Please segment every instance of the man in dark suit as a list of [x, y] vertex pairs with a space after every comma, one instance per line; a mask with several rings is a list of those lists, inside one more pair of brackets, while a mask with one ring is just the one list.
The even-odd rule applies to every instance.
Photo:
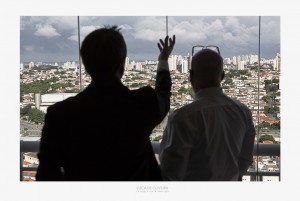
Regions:
[[175, 44], [175, 35], [172, 39], [167, 36], [164, 41], [160, 39], [158, 46], [160, 50], [155, 89], [149, 86], [134, 90], [130, 90], [119, 81], [123, 76], [125, 59], [127, 54], [126, 43], [117, 26], [100, 28], [90, 33], [84, 40], [80, 51], [84, 66], [92, 79], [91, 84], [83, 91], [77, 95], [55, 104], [48, 108], [43, 129], [38, 157], [40, 161], [36, 176], [36, 181], [140, 181], [157, 181], [162, 180], [159, 167], [155, 158], [149, 137], [154, 127], [162, 121], [170, 108], [170, 99], [171, 79], [167, 60]]

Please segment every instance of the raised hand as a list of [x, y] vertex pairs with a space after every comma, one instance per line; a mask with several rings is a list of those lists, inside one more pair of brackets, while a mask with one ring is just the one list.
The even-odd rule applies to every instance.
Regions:
[[159, 41], [161, 43], [157, 43], [158, 47], [160, 51], [160, 53], [158, 59], [159, 60], [168, 60], [169, 56], [171, 53], [175, 44], [175, 35], [173, 35], [173, 39], [169, 38], [169, 36], [166, 36], [164, 42], [161, 38]]

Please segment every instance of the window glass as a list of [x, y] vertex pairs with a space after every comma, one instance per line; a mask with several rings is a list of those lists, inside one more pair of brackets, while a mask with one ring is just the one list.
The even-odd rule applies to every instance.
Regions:
[[[176, 45], [168, 61], [170, 67], [172, 82], [170, 111], [163, 121], [153, 131], [150, 137], [151, 141], [157, 143], [161, 142], [163, 131], [167, 122], [168, 115], [177, 109], [193, 101], [194, 92], [189, 81], [190, 57], [202, 48], [208, 48], [219, 51], [224, 60], [225, 79], [221, 82], [225, 93], [248, 106], [252, 113], [253, 119], [257, 134], [254, 161], [248, 171], [249, 175], [244, 176], [243, 181], [279, 181], [280, 163], [279, 147], [276, 154], [260, 155], [265, 146], [260, 144], [280, 144], [280, 71], [281, 67], [280, 44], [280, 17], [262, 17], [260, 22], [258, 16], [239, 17], [235, 16], [192, 16], [107, 16], [37, 17], [21, 17], [20, 34], [20, 129], [21, 141], [34, 141], [39, 140], [44, 121], [44, 116], [48, 106], [62, 100], [75, 95], [82, 90], [91, 82], [91, 78], [85, 71], [79, 56], [79, 48], [86, 35], [96, 29], [108, 25], [115, 25], [119, 26], [127, 44], [127, 58], [125, 64], [125, 72], [121, 81], [132, 90], [148, 85], [154, 87], [158, 53], [157, 42], [168, 34], [169, 36], [176, 35]], [[32, 169], [37, 168], [36, 152], [25, 152], [21, 151], [21, 166], [28, 171], [23, 174], [23, 180], [34, 180]], [[270, 172], [267, 177], [261, 176], [262, 172]]]

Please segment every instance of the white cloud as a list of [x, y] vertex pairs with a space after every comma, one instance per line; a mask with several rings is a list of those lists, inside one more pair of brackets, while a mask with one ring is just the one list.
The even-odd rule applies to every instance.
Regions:
[[48, 38], [57, 37], [55, 36], [60, 36], [60, 35], [52, 25], [47, 24], [41, 25], [43, 24], [36, 24], [36, 29], [37, 29], [35, 33], [33, 34], [37, 36], [42, 36]]
[[[237, 44], [246, 44], [252, 41], [257, 36], [258, 32], [257, 26], [253, 26], [247, 25], [240, 23], [239, 18], [235, 17], [221, 17], [217, 19], [208, 17], [186, 17], [186, 19], [183, 17], [169, 17], [168, 30], [170, 36], [175, 34], [177, 38], [177, 44], [186, 42], [203, 44], [212, 43], [218, 43], [229, 42]], [[156, 42], [160, 38], [164, 37], [166, 33], [166, 27], [164, 18], [154, 17], [145, 17], [133, 25], [134, 29], [132, 35], [137, 39]]]
[[[91, 25], [87, 26], [81, 26], [80, 29], [80, 40], [82, 41], [88, 34], [97, 29], [101, 27], [102, 26], [96, 26]], [[78, 29], [76, 28], [73, 32], [73, 34], [69, 37], [68, 38], [68, 39], [73, 41], [78, 42]]]
[[44, 47], [40, 46], [27, 45], [23, 45], [23, 49], [27, 52], [31, 52], [40, 51], [44, 50]]
[[274, 44], [274, 41], [277, 41], [278, 44], [280, 41], [280, 23], [279, 19], [274, 18], [271, 20], [264, 19], [264, 17], [262, 17], [261, 22], [261, 39], [263, 43], [261, 44]]
[[30, 52], [32, 52], [34, 49], [34, 47], [29, 45], [24, 45], [23, 47], [25, 51]]
[[20, 19], [20, 24], [21, 30], [30, 29], [35, 29], [35, 26], [38, 24], [51, 24], [51, 25], [56, 27], [56, 28], [64, 30], [67, 29], [72, 29], [77, 27], [77, 17], [75, 16], [67, 17], [69, 16], [21, 16]]
[[[196, 45], [217, 45], [221, 47], [223, 52], [228, 52], [228, 54], [236, 54], [242, 52], [253, 51], [258, 42], [258, 16], [249, 17], [245, 16], [226, 16], [222, 17], [214, 16], [169, 16], [168, 26], [169, 36], [176, 35], [176, 49], [182, 51], [188, 51], [184, 49]], [[157, 43], [159, 39], [163, 39], [166, 34], [166, 16], [133, 16], [129, 17], [123, 16], [97, 16], [95, 17], [80, 17], [80, 25], [81, 41], [92, 31], [105, 25], [118, 25], [121, 29], [126, 40], [131, 43], [133, 41], [134, 45], [128, 44], [132, 49], [138, 47], [139, 51], [148, 51], [149, 47], [142, 47], [143, 42], [149, 42]], [[73, 41], [78, 42], [77, 17], [54, 16], [44, 17], [35, 16], [33, 17], [21, 17], [21, 25], [20, 23], [21, 34], [24, 33], [29, 39], [21, 42], [24, 52], [27, 51], [39, 51], [28, 47], [23, 47], [25, 45], [43, 46], [39, 40], [30, 39], [30, 35], [41, 36], [49, 38], [54, 37], [61, 39], [67, 38], [66, 44], [74, 45]], [[261, 44], [274, 49], [272, 45], [276, 45], [280, 44], [280, 17], [276, 17], [272, 16], [268, 17], [262, 17], [261, 32]], [[54, 45], [58, 45], [53, 40], [45, 49], [48, 49]], [[128, 51], [136, 52], [134, 49]]]
[[132, 26], [131, 26], [127, 24], [122, 24], [124, 25], [119, 25], [119, 28], [121, 28], [121, 30], [132, 30], [133, 29]]
[[61, 29], [63, 30], [68, 29], [72, 29], [77, 28], [78, 21], [76, 16], [53, 16], [51, 17], [47, 17], [45, 21], [47, 25], [48, 24], [56, 25], [54, 26], [56, 27], [61, 30]]
[[134, 29], [132, 34], [134, 38], [139, 39], [150, 41], [157, 41], [158, 39], [163, 37], [166, 33], [166, 29], [165, 20], [161, 17], [144, 17], [139, 20], [133, 25]]

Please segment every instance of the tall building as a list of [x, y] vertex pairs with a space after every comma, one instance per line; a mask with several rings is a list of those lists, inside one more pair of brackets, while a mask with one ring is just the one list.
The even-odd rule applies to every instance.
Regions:
[[129, 57], [126, 57], [125, 62], [125, 71], [132, 70], [132, 68], [130, 62]]
[[249, 62], [249, 64], [255, 64], [253, 63], [258, 62], [258, 55], [250, 55]]
[[280, 71], [281, 61], [281, 57], [279, 53], [277, 53], [276, 56], [273, 61], [273, 70], [278, 71]]
[[242, 61], [238, 62], [238, 70], [244, 70], [245, 68], [245, 61]]
[[233, 64], [236, 65], [237, 65], [237, 57], [235, 56], [233, 56], [232, 61]]
[[183, 59], [181, 63], [181, 73], [188, 73], [188, 60]]
[[188, 70], [192, 69], [191, 68], [191, 64], [192, 56], [189, 55], [189, 52], [188, 55], [184, 58], [187, 60], [188, 64]]
[[139, 62], [137, 62], [135, 66], [135, 69], [139, 71], [140, 71], [144, 70], [142, 68], [142, 64]]
[[177, 70], [177, 55], [170, 55], [168, 59], [168, 62], [170, 71], [175, 70]]
[[125, 65], [128, 65], [129, 63], [129, 57], [126, 57], [125, 61]]
[[34, 66], [34, 62], [30, 62], [28, 66], [29, 70], [31, 70]]
[[224, 64], [230, 64], [231, 62], [230, 58], [224, 58], [223, 61]]

